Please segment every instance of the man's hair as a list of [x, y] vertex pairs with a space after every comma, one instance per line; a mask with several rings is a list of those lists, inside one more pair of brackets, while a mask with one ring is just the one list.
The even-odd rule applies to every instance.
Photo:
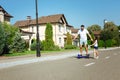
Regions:
[[81, 25], [81, 27], [86, 27], [83, 25]]

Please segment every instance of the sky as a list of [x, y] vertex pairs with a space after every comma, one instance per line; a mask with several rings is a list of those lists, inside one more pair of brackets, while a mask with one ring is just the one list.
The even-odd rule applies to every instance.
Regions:
[[[110, 21], [114, 22], [116, 25], [120, 25], [120, 0], [38, 0], [38, 17], [51, 15], [56, 14], [64, 14], [67, 21], [69, 25], [71, 25], [77, 28], [81, 25], [83, 24], [87, 27], [93, 25], [93, 24], [97, 24], [101, 26], [102, 28], [103, 24], [103, 20], [105, 19], [109, 22]], [[36, 18], [35, 1], [36, 0], [0, 0], [0, 4], [7, 12], [13, 16], [15, 17], [11, 19], [11, 23], [13, 24], [17, 21], [22, 20], [26, 20], [26, 17], [29, 16], [31, 16], [33, 20], [34, 19]]]

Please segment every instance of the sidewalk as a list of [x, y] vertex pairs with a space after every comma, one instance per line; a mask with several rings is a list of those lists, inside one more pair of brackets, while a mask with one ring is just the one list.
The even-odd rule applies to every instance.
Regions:
[[[76, 50], [74, 50], [72, 51], [59, 53], [48, 55], [50, 54], [46, 55], [48, 54], [44, 55], [40, 56], [42, 57], [37, 57], [34, 55], [25, 56], [19, 57], [11, 57], [5, 58], [7, 57], [0, 59], [0, 69], [5, 68], [12, 67], [17, 65], [21, 65], [33, 63], [38, 62], [46, 61], [50, 61], [55, 60], [62, 59], [75, 56], [79, 53], [79, 50], [74, 51]], [[116, 47], [114, 48], [100, 49], [100, 51], [109, 50], [116, 49]], [[90, 50], [89, 53], [92, 53], [93, 51], [94, 50]], [[82, 53], [85, 54], [85, 52]]]

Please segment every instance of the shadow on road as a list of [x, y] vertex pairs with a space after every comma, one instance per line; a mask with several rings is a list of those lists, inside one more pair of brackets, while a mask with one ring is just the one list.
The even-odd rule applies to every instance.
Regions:
[[88, 57], [84, 56], [80, 57], [77, 56], [74, 56], [70, 58], [82, 59], [94, 59], [94, 57], [90, 57], [92, 56]]

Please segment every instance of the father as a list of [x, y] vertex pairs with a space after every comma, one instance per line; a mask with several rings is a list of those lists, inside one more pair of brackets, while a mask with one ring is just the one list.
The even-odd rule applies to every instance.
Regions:
[[87, 29], [83, 28], [86, 26], [82, 25], [81, 26], [79, 31], [78, 29], [78, 32], [74, 39], [75, 39], [79, 36], [77, 35], [80, 35], [80, 54], [79, 52], [78, 57], [82, 57], [82, 47], [84, 44], [84, 46], [86, 52], [86, 56], [89, 57], [88, 51], [87, 40], [87, 34], [90, 38], [92, 42], [93, 40]]

